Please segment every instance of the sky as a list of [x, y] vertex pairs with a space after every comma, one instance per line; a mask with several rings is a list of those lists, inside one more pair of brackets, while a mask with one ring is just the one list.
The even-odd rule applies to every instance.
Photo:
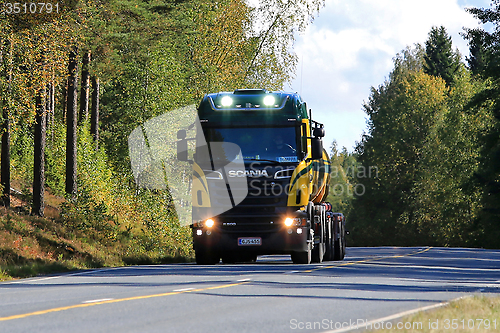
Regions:
[[320, 10], [319, 14], [303, 33], [296, 36], [295, 51], [299, 58], [295, 79], [291, 83], [289, 89], [299, 93], [312, 111], [314, 120], [324, 123], [326, 132], [324, 146], [328, 152], [332, 142], [336, 139], [339, 150], [344, 146], [352, 152], [356, 143], [367, 130], [366, 115], [362, 109], [363, 103], [369, 99], [371, 87], [377, 87], [383, 83], [393, 68], [392, 59], [402, 50], [417, 43], [424, 45], [432, 26], [444, 26], [452, 39], [453, 47], [459, 49], [463, 60], [469, 55], [467, 42], [458, 34], [463, 31], [463, 27], [472, 28], [482, 25], [475, 18], [463, 9], [467, 7], [490, 7], [491, 0], [326, 0], [325, 6]]

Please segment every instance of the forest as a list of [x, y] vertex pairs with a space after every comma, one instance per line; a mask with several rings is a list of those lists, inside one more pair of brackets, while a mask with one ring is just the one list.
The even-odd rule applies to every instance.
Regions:
[[394, 245], [399, 246], [421, 245], [498, 248], [500, 244], [500, 147], [499, 32], [500, 4], [495, 0], [490, 9], [472, 8], [466, 10], [483, 23], [492, 23], [495, 28], [490, 32], [483, 29], [464, 29], [462, 35], [468, 42], [471, 54], [464, 58], [452, 46], [451, 38], [443, 26], [432, 28], [424, 45], [417, 44], [403, 50], [394, 57], [394, 67], [384, 83], [373, 89], [363, 107], [368, 119], [368, 128], [352, 154], [345, 149], [338, 151], [335, 142], [332, 147], [333, 165], [333, 186], [351, 190], [330, 193], [330, 198], [337, 210], [346, 212], [348, 217], [349, 245], [362, 246]]
[[[64, 0], [55, 5], [3, 6], [0, 15], [0, 104], [2, 111], [1, 200], [6, 209], [2, 213], [0, 264], [4, 267], [41, 258], [49, 260], [79, 257], [91, 259], [73, 265], [113, 265], [140, 261], [155, 262], [175, 257], [189, 259], [192, 255], [190, 229], [179, 225], [170, 196], [166, 191], [149, 191], [137, 187], [132, 176], [127, 140], [131, 132], [146, 120], [182, 106], [198, 103], [206, 92], [265, 86], [268, 90], [279, 90], [293, 77], [297, 61], [293, 46], [295, 33], [304, 30], [322, 6], [322, 0], [261, 0], [252, 6], [243, 0], [206, 1], [202, 0], [130, 1], [126, 0], [94, 1]], [[42, 255], [44, 244], [53, 244]]]
[[[206, 92], [229, 91], [242, 87], [281, 90], [294, 77], [298, 59], [293, 51], [294, 35], [305, 29], [324, 4], [322, 0], [261, 0], [250, 3], [243, 0], [206, 1], [202, 0], [116, 0], [104, 1], [64, 0], [53, 6], [2, 8], [0, 16], [1, 199], [3, 205], [0, 262], [2, 266], [13, 264], [22, 257], [24, 262], [30, 262], [29, 248], [42, 247], [42, 238], [56, 249], [43, 257], [49, 261], [70, 257], [75, 250], [74, 238], [81, 236], [94, 247], [111, 245], [119, 261], [94, 260], [91, 265], [121, 264], [140, 261], [155, 262], [174, 257], [190, 258], [192, 254], [189, 228], [180, 226], [168, 192], [144, 190], [136, 186], [130, 167], [127, 138], [131, 131], [145, 121], [175, 108], [197, 103]], [[495, 27], [491, 33], [481, 29], [464, 30], [463, 36], [470, 44], [470, 54], [465, 60], [454, 50], [445, 27], [433, 27], [425, 44], [409, 47], [394, 56], [394, 68], [384, 83], [372, 91], [364, 107], [369, 120], [368, 130], [352, 153], [332, 143], [332, 181], [329, 199], [337, 210], [347, 214], [350, 246], [417, 245], [499, 247], [500, 237], [500, 96], [499, 33], [500, 5], [494, 0], [490, 9], [470, 8], [469, 12], [484, 23], [491, 23]], [[52, 229], [50, 237], [40, 231], [49, 225]], [[15, 251], [9, 243], [21, 243]]]

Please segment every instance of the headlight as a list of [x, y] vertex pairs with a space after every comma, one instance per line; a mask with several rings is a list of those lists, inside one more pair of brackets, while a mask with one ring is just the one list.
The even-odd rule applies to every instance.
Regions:
[[214, 223], [215, 222], [211, 219], [209, 219], [205, 221], [205, 226], [209, 228], [213, 227]]
[[288, 218], [290, 217], [286, 218], [284, 222], [285, 226], [289, 227], [293, 225], [296, 226], [305, 226], [306, 224], [306, 220], [307, 219], [298, 217], [292, 218]]

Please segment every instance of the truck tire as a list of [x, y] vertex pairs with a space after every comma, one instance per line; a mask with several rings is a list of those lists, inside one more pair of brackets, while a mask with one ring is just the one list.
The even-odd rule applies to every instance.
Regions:
[[220, 256], [217, 254], [213, 252], [206, 249], [203, 249], [199, 248], [195, 250], [195, 255], [196, 263], [200, 265], [214, 265], [220, 262]]
[[335, 252], [334, 243], [334, 237], [333, 233], [334, 233], [331, 218], [327, 226], [327, 230], [326, 249], [324, 259], [324, 260], [329, 261], [334, 260], [334, 250]]
[[323, 261], [324, 255], [324, 244], [320, 243], [312, 250], [312, 256], [311, 261], [315, 263], [320, 263]]
[[313, 248], [312, 253], [312, 262], [317, 263], [321, 263], [323, 260], [326, 248], [325, 245], [327, 241], [327, 234], [328, 228], [326, 224], [326, 220], [325, 209], [323, 205], [317, 206], [318, 207], [319, 213], [319, 217], [321, 222], [319, 225], [320, 230], [319, 231], [320, 242]]
[[343, 233], [342, 250], [342, 261], [345, 257], [346, 251], [346, 237], [345, 228], [343, 225]]
[[311, 262], [312, 256], [312, 252], [310, 248], [308, 251], [300, 252], [294, 252], [291, 254], [291, 258], [294, 264], [310, 264]]
[[338, 240], [334, 242], [334, 260], [339, 261], [344, 259], [345, 255], [345, 230], [343, 224], [341, 224], [341, 229], [340, 236]]

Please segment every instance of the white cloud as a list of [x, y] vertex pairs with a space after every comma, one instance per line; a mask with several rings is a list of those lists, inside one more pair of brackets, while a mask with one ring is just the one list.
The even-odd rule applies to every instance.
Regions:
[[327, 134], [324, 145], [328, 147], [334, 138], [339, 142], [339, 146], [347, 146], [350, 150], [365, 128], [364, 114], [362, 110], [363, 101], [368, 99], [371, 87], [380, 85], [392, 69], [392, 58], [401, 50], [416, 43], [424, 44], [432, 26], [444, 26], [463, 55], [467, 55], [468, 51], [467, 43], [459, 35], [463, 27], [475, 27], [478, 23], [471, 15], [464, 11], [464, 6], [489, 7], [490, 0], [422, 0], [418, 1], [396, 0], [327, 0], [317, 19], [308, 28], [304, 34], [298, 36], [295, 49], [300, 59], [296, 78], [291, 87], [295, 91], [299, 91], [319, 120], [325, 123]]

